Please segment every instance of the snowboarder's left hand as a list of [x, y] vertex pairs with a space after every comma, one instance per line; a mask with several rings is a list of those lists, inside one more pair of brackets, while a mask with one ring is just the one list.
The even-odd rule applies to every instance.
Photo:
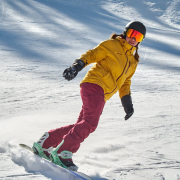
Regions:
[[125, 113], [126, 111], [126, 117], [125, 115], [124, 119], [127, 120], [132, 116], [134, 112], [133, 105], [131, 106], [124, 107]]
[[134, 111], [133, 104], [132, 103], [132, 99], [130, 95], [126, 95], [122, 97], [121, 100], [122, 104], [124, 108], [124, 110], [126, 114], [125, 118], [124, 116], [125, 120], [127, 120], [133, 115]]
[[78, 72], [82, 70], [85, 66], [85, 63], [80, 59], [79, 59], [75, 60], [75, 62], [71, 65], [73, 66], [68, 67], [70, 68], [65, 69], [63, 73], [63, 77], [69, 81], [73, 79], [77, 76]]

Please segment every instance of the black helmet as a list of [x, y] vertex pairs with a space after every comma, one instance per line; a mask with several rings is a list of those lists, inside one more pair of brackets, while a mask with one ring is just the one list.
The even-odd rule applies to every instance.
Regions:
[[145, 25], [138, 21], [132, 21], [128, 23], [125, 27], [125, 35], [128, 29], [132, 29], [136, 30], [144, 35], [144, 39], [145, 38], [146, 32], [146, 27], [144, 26]]

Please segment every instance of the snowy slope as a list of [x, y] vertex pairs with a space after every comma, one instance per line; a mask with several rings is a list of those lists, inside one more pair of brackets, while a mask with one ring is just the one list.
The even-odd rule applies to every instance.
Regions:
[[61, 177], [55, 169], [46, 167], [43, 161], [38, 163], [35, 157], [24, 152], [17, 146], [20, 142], [31, 146], [45, 131], [76, 122], [82, 105], [79, 93], [79, 84], [83, 77], [91, 66], [83, 69], [73, 81], [68, 82], [63, 79], [62, 73], [65, 68], [71, 65], [73, 61], [86, 51], [92, 48], [102, 41], [108, 39], [113, 32], [121, 33], [125, 25], [132, 20], [141, 20], [147, 27], [147, 37], [142, 43], [139, 50], [141, 56], [140, 63], [132, 80], [132, 95], [135, 113], [128, 121], [124, 121], [124, 112], [117, 94], [107, 102], [97, 130], [82, 144], [80, 149], [74, 156], [75, 163], [80, 166], [79, 170], [91, 176], [93, 180], [180, 180], [180, 121], [179, 101], [180, 81], [180, 47], [179, 43], [180, 37], [180, 0], [150, 0], [146, 1], [134, 0], [93, 0], [89, 1], [79, 0], [0, 0], [0, 7], [0, 124], [0, 179], [11, 180], [22, 180], [68, 179], [65, 177]]

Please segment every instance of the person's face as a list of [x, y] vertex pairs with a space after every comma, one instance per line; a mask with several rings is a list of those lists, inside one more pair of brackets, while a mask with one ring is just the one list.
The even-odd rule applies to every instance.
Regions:
[[127, 35], [126, 38], [127, 43], [134, 47], [138, 44], [138, 43], [135, 38], [136, 37], [129, 38]]

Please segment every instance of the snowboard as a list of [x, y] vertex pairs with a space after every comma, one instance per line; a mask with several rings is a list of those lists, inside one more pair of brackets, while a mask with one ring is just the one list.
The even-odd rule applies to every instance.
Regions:
[[79, 172], [77, 172], [69, 170], [57, 165], [50, 161], [37, 155], [38, 154], [35, 154], [32, 148], [24, 144], [19, 144], [20, 147], [25, 150], [29, 152], [34, 154], [35, 156], [39, 158], [39, 160], [42, 159], [48, 164], [46, 165], [50, 165], [56, 168], [59, 168], [59, 172], [61, 172], [67, 174], [67, 176], [69, 176], [74, 179], [81, 180], [92, 180], [91, 178], [83, 173]]

